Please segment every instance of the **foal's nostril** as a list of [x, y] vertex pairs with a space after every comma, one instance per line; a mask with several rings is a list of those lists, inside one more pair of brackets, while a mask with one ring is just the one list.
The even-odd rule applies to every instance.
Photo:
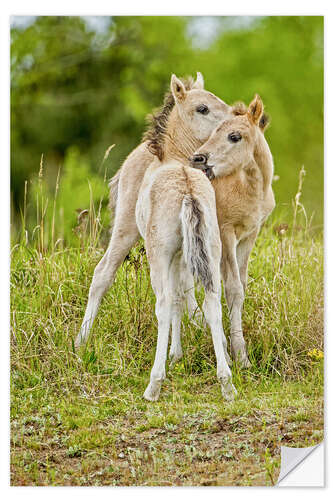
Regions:
[[202, 164], [206, 164], [207, 162], [207, 155], [202, 153], [200, 154], [195, 154], [192, 159], [192, 163], [196, 165]]

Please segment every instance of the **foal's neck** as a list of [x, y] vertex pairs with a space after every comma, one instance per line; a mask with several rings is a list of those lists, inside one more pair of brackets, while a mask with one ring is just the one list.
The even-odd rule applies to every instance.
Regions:
[[274, 165], [272, 155], [268, 145], [264, 137], [260, 135], [260, 139], [261, 140], [257, 141], [256, 147], [254, 151], [254, 157], [257, 164], [261, 171], [263, 178], [263, 187], [264, 195], [266, 195], [271, 187], [274, 169]]
[[180, 116], [176, 117], [170, 115], [168, 126], [164, 138], [164, 161], [174, 159], [183, 163], [186, 162], [187, 164], [189, 159], [193, 154], [202, 144], [199, 140], [195, 138], [190, 130]]

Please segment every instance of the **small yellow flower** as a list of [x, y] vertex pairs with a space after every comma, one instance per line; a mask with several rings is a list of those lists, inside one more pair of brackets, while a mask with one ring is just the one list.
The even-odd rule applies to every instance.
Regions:
[[320, 350], [315, 348], [312, 350], [308, 351], [307, 355], [311, 358], [318, 361], [324, 358], [324, 352]]

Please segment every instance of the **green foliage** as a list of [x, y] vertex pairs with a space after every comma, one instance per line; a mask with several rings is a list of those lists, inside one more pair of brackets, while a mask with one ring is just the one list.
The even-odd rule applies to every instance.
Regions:
[[256, 91], [260, 94], [272, 119], [272, 125], [266, 134], [275, 159], [276, 173], [280, 178], [274, 185], [279, 209], [288, 202], [296, 190], [298, 171], [303, 164], [308, 174], [304, 189], [304, 203], [310, 215], [315, 210], [315, 224], [322, 224], [323, 190], [323, 18], [307, 16], [255, 18], [237, 27], [234, 18], [216, 18], [213, 30], [215, 37], [209, 45], [203, 43], [199, 34], [194, 44], [190, 35], [192, 26], [201, 22], [199, 18], [131, 16], [109, 18], [109, 25], [104, 31], [94, 32], [81, 17], [38, 16], [34, 23], [25, 29], [13, 28], [11, 34], [11, 143], [13, 222], [19, 226], [18, 214], [24, 203], [24, 182], [34, 177], [43, 153], [48, 185], [54, 185], [59, 167], [63, 162], [68, 148], [75, 146], [86, 157], [92, 172], [103, 177], [100, 167], [105, 150], [112, 144], [116, 143], [108, 169], [109, 177], [117, 170], [126, 156], [139, 142], [145, 126], [145, 116], [161, 103], [172, 72], [180, 75], [193, 74], [199, 70], [204, 74], [207, 88], [229, 103], [239, 100], [249, 102]]
[[[88, 154], [90, 162], [96, 170], [107, 148], [112, 142], [117, 144], [113, 156], [112, 172], [116, 171], [127, 153], [138, 144], [144, 127], [144, 119], [154, 106], [159, 105], [165, 88], [169, 81], [171, 67], [181, 73], [186, 72], [186, 63], [190, 50], [185, 38], [185, 21], [180, 18], [163, 18], [163, 22], [154, 17], [126, 17], [112, 18], [108, 32], [99, 35], [88, 29], [83, 19], [76, 17], [37, 17], [34, 24], [24, 30], [12, 29], [11, 58], [11, 145], [13, 168], [12, 182], [13, 196], [16, 207], [21, 203], [24, 182], [35, 171], [43, 152], [46, 164], [59, 164], [69, 146], [76, 145], [83, 154]], [[167, 45], [165, 41], [169, 32], [173, 34], [173, 45]]]
[[303, 193], [305, 206], [310, 216], [314, 210], [316, 224], [322, 224], [323, 194], [323, 160], [324, 156], [323, 139], [323, 73], [324, 69], [323, 50], [323, 17], [279, 16], [261, 18], [247, 28], [223, 33], [207, 51], [197, 54], [197, 64], [205, 76], [207, 88], [229, 102], [241, 99], [248, 104], [256, 92], [260, 94], [272, 121], [271, 125], [266, 134], [275, 162], [275, 173], [280, 177], [274, 186], [279, 209], [290, 200], [296, 190], [299, 169], [304, 165], [307, 175]]
[[47, 167], [44, 170], [44, 163], [42, 157], [39, 175], [33, 178], [27, 193], [28, 205], [25, 210], [25, 218], [23, 226], [25, 231], [23, 235], [26, 240], [31, 243], [38, 242], [39, 248], [43, 250], [48, 247], [53, 248], [56, 244], [76, 246], [87, 242], [88, 237], [92, 243], [96, 239], [103, 226], [107, 229], [109, 217], [107, 206], [108, 189], [106, 181], [99, 175], [91, 171], [90, 166], [86, 158], [80, 155], [77, 148], [73, 147], [67, 150], [63, 166], [58, 172], [57, 178], [50, 184]]
[[[88, 162], [84, 157], [80, 156], [77, 148], [72, 148], [67, 151], [63, 166], [64, 172], [60, 179], [58, 198], [57, 203], [59, 210], [58, 212], [63, 218], [64, 237], [69, 244], [73, 239], [72, 235], [73, 229], [78, 224], [77, 215], [84, 210], [91, 210], [100, 211], [100, 203], [104, 201], [104, 209], [100, 215], [100, 223], [105, 225], [105, 219], [108, 215], [105, 209], [108, 193], [107, 185], [103, 178], [92, 171]], [[62, 221], [56, 221], [61, 225]]]

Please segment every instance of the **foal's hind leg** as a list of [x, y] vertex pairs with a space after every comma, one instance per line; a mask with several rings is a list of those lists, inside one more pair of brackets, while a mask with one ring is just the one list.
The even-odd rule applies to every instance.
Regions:
[[237, 392], [232, 383], [232, 377], [230, 369], [228, 365], [228, 356], [225, 337], [222, 324], [222, 314], [220, 297], [220, 293], [216, 290], [220, 289], [219, 271], [217, 268], [216, 273], [218, 280], [215, 280], [214, 287], [215, 291], [206, 291], [203, 309], [205, 317], [210, 327], [212, 335], [217, 364], [217, 376], [221, 384], [222, 395], [228, 400], [232, 400]]
[[156, 296], [156, 301], [155, 310], [158, 322], [158, 335], [155, 359], [151, 372], [150, 378], [150, 382], [144, 393], [144, 398], [151, 401], [157, 401], [159, 397], [161, 387], [166, 375], [165, 367], [167, 355], [167, 351], [171, 318], [171, 314], [172, 302], [171, 298], [168, 273], [169, 275], [170, 259], [166, 256], [160, 255], [155, 259], [149, 259], [151, 274], [151, 283]]
[[[107, 251], [95, 269], [94, 276], [90, 288], [88, 302], [80, 332], [76, 340], [77, 348], [82, 343], [86, 341], [91, 327], [98, 310], [101, 299], [113, 282], [118, 268], [122, 263], [128, 252], [140, 237], [136, 222], [135, 212], [138, 195], [139, 190], [146, 170], [152, 161], [159, 161], [154, 156], [149, 153], [145, 143], [143, 143], [131, 153], [125, 161], [118, 176], [118, 181], [116, 211], [114, 226], [110, 242]], [[117, 185], [116, 179], [114, 178], [115, 184]]]
[[173, 259], [170, 269], [170, 292], [172, 299], [171, 313], [172, 321], [172, 336], [171, 345], [169, 353], [169, 357], [171, 361], [170, 367], [182, 358], [183, 354], [181, 343], [181, 319], [182, 317], [185, 299], [184, 292], [184, 286], [186, 282], [187, 275], [185, 274], [187, 270], [181, 253], [177, 253]]
[[195, 288], [194, 279], [192, 275], [186, 266], [183, 271], [184, 275], [184, 288], [187, 307], [188, 315], [189, 318], [196, 318], [199, 314], [201, 317], [201, 312], [195, 297]]
[[239, 271], [240, 279], [243, 286], [244, 294], [246, 289], [247, 284], [248, 272], [248, 262], [250, 254], [258, 234], [259, 228], [252, 233], [247, 237], [240, 241], [237, 246], [236, 253], [237, 260]]
[[90, 288], [88, 301], [84, 317], [80, 331], [75, 342], [75, 346], [78, 347], [87, 340], [90, 330], [98, 310], [100, 302], [102, 298], [112, 284], [114, 280], [117, 269], [121, 264], [129, 251], [137, 241], [140, 235], [137, 228], [134, 215], [127, 212], [116, 217], [115, 223], [109, 245], [104, 255], [96, 267], [94, 273], [93, 279]]

